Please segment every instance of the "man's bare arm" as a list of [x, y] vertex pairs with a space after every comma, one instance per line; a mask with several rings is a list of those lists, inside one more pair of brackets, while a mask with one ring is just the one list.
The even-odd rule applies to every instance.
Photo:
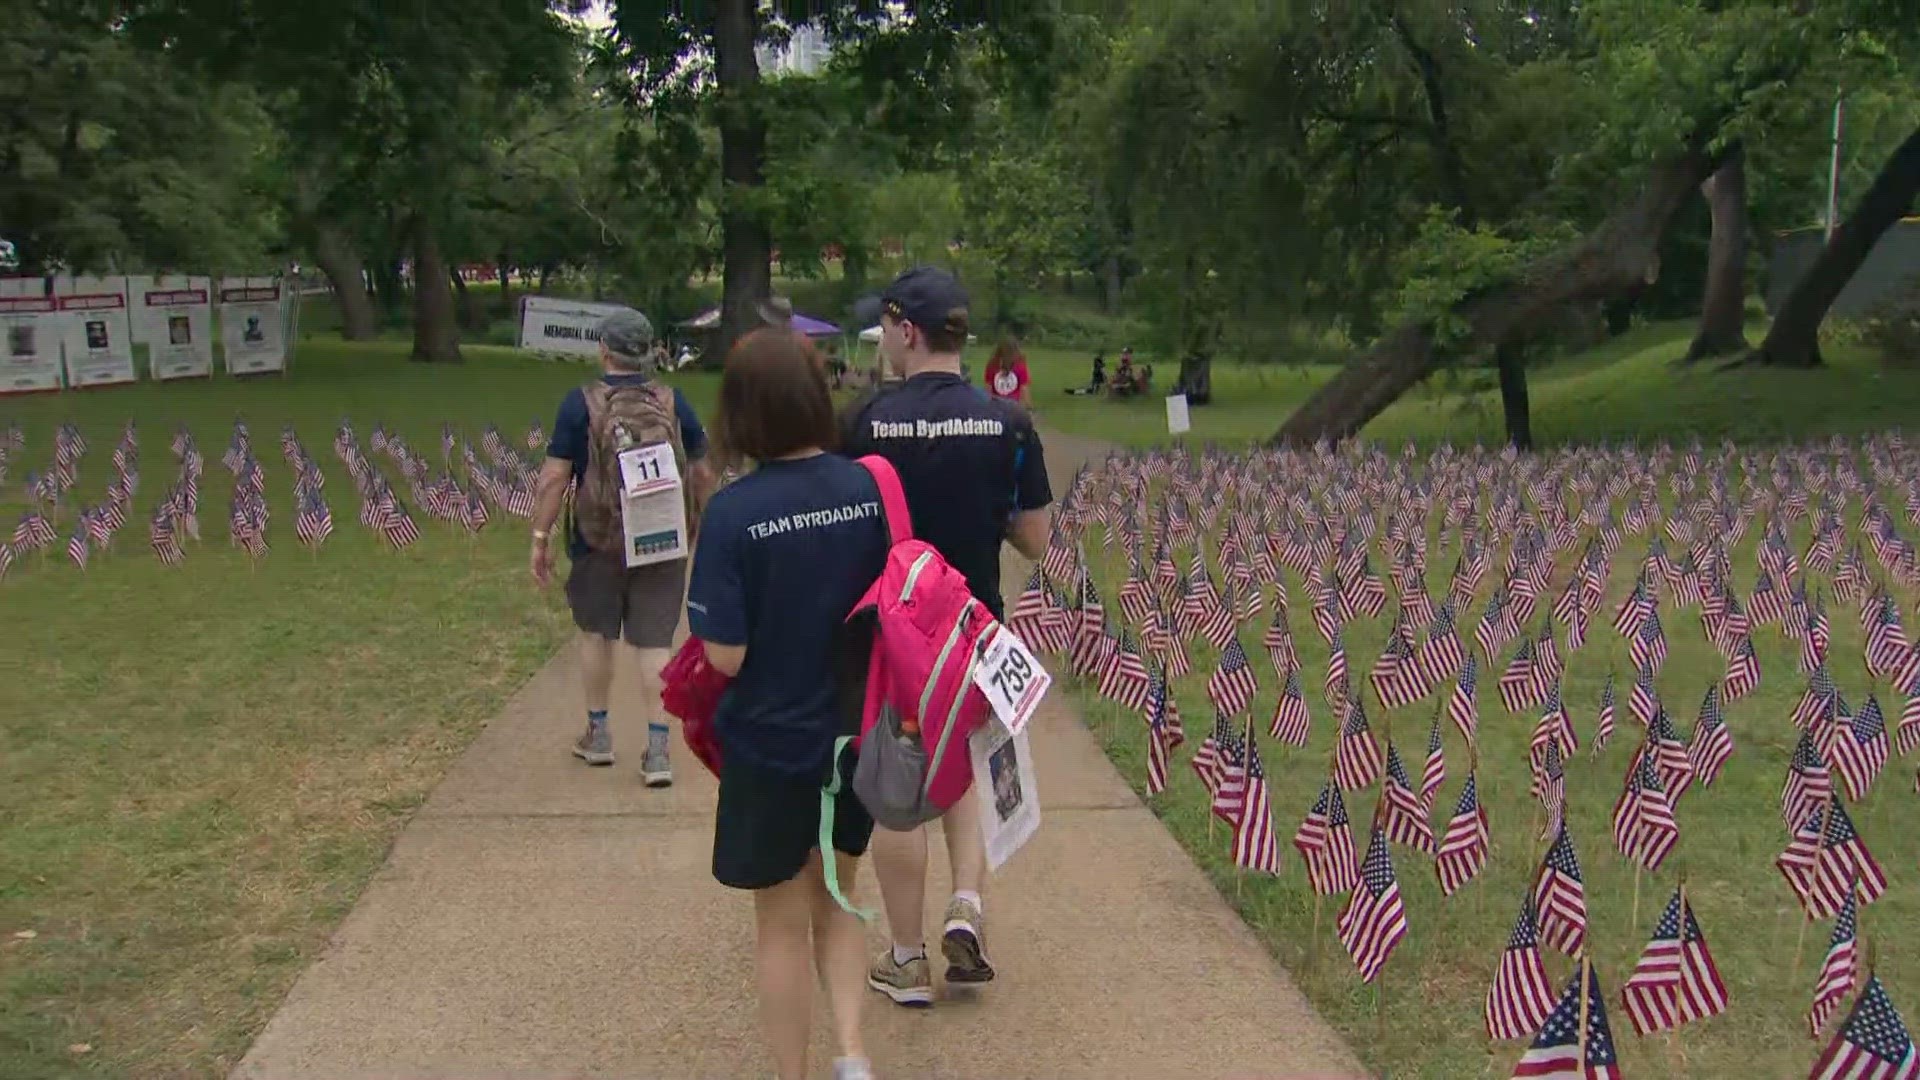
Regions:
[[1016, 512], [1009, 524], [1007, 539], [1019, 552], [1031, 561], [1038, 562], [1044, 554], [1051, 532], [1051, 507], [1043, 507], [1038, 509]]
[[535, 533], [550, 533], [559, 516], [567, 487], [572, 474], [572, 463], [562, 458], [547, 457], [544, 462], [538, 478], [534, 510], [532, 516], [532, 528]]

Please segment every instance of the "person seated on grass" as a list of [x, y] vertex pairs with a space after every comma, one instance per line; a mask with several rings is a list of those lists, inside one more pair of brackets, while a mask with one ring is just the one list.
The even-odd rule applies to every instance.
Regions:
[[1103, 350], [1095, 353], [1092, 363], [1092, 369], [1089, 383], [1083, 387], [1066, 387], [1064, 392], [1075, 396], [1096, 395], [1104, 390], [1106, 383], [1106, 364]]

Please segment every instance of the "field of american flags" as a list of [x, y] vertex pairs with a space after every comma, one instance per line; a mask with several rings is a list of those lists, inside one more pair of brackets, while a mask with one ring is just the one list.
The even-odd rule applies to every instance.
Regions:
[[[1894, 1005], [1920, 1010], [1920, 966], [1898, 934], [1920, 911], [1920, 799], [1911, 742], [1920, 741], [1920, 660], [1904, 630], [1920, 616], [1911, 547], [1920, 533], [1917, 447], [1896, 437], [1779, 447], [1695, 446], [1555, 452], [1537, 458], [1495, 453], [1159, 454], [1118, 458], [1082, 476], [1046, 567], [1047, 587], [1015, 607], [1060, 649], [1055, 660], [1125, 772], [1372, 1066], [1397, 1076], [1511, 1076], [1575, 970], [1569, 952], [1584, 949], [1599, 983], [1621, 1076], [1805, 1075], [1854, 1004], [1834, 983], [1864, 986], [1868, 951]], [[1309, 867], [1295, 835], [1325, 821], [1330, 800], [1344, 808], [1351, 846]], [[1116, 703], [1104, 653], [1146, 668], [1147, 706]], [[1245, 741], [1255, 739], [1270, 804], [1245, 827]], [[1081, 634], [1080, 552], [1084, 551], [1109, 644]], [[1148, 736], [1168, 671], [1185, 742]], [[1238, 709], [1245, 682], [1222, 647], [1235, 644], [1253, 659], [1258, 688], [1246, 710], [1219, 718], [1214, 702]], [[1373, 821], [1391, 852], [1392, 898], [1366, 866]], [[1335, 742], [1360, 716], [1329, 705], [1344, 681], [1373, 738]], [[1826, 764], [1826, 788], [1789, 771], [1797, 753]], [[1856, 878], [1858, 937], [1833, 930]], [[1463, 708], [1458, 666], [1474, 654], [1473, 708]], [[1485, 619], [1496, 589], [1526, 617]], [[1285, 579], [1286, 632], [1274, 631], [1275, 576]], [[1635, 591], [1655, 538], [1659, 552], [1642, 602]], [[1611, 699], [1611, 734], [1596, 754], [1603, 699]], [[1247, 854], [1279, 849], [1277, 877]], [[1459, 540], [1465, 522], [1478, 521], [1475, 558]], [[1819, 985], [1822, 1037], [1808, 1035]], [[1204, 576], [1189, 577], [1195, 547], [1204, 548]], [[1451, 621], [1459, 646], [1428, 628]], [[1476, 799], [1460, 799], [1471, 768]]]
[[[7, 543], [32, 502], [26, 474], [50, 475], [66, 453], [71, 473], [47, 549], [19, 553], [0, 585], [0, 950], [0, 1076], [223, 1076], [377, 869], [396, 831], [481, 726], [572, 630], [557, 588], [540, 595], [526, 577], [526, 522], [482, 495], [489, 519], [477, 532], [428, 508], [449, 426], [455, 437], [449, 476], [474, 493], [462, 443], [485, 469], [502, 470], [485, 445], [488, 426], [526, 459], [529, 428], [550, 426], [561, 393], [589, 370], [472, 346], [462, 366], [407, 364], [403, 346], [303, 343], [291, 377], [139, 386], [0, 401], [0, 436], [19, 428], [0, 486], [0, 540]], [[134, 475], [110, 544], [88, 534], [85, 570], [67, 553], [79, 507], [105, 507]], [[394, 501], [418, 536], [383, 518], [365, 525], [350, 455], [372, 466]], [[188, 449], [199, 456], [197, 542], [180, 514], [155, 547], [156, 512], [181, 490]], [[675, 377], [705, 416], [716, 385], [711, 376]], [[315, 544], [316, 530], [309, 493], [325, 501], [332, 530]], [[418, 495], [395, 453], [429, 464]], [[355, 455], [337, 449], [342, 420], [349, 420]]]

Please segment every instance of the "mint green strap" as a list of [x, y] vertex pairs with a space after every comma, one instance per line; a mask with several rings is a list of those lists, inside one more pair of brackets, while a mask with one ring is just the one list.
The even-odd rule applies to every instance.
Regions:
[[853, 736], [841, 736], [835, 740], [828, 782], [822, 788], [818, 847], [821, 854], [825, 882], [831, 896], [840, 907], [865, 922], [873, 922], [877, 913], [872, 910], [856, 908], [844, 896], [837, 874], [837, 854], [833, 842], [836, 797], [843, 790], [840, 769], [841, 755], [852, 740]]

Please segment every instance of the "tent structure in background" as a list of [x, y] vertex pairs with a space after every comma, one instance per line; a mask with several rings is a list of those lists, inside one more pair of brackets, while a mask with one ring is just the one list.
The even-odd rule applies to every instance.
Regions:
[[[811, 338], [839, 337], [843, 331], [836, 325], [795, 311], [792, 317], [792, 328]], [[718, 328], [720, 321], [720, 309], [713, 306], [693, 318], [676, 324], [679, 329], [701, 332], [711, 331]], [[873, 340], [877, 340], [877, 331]]]

